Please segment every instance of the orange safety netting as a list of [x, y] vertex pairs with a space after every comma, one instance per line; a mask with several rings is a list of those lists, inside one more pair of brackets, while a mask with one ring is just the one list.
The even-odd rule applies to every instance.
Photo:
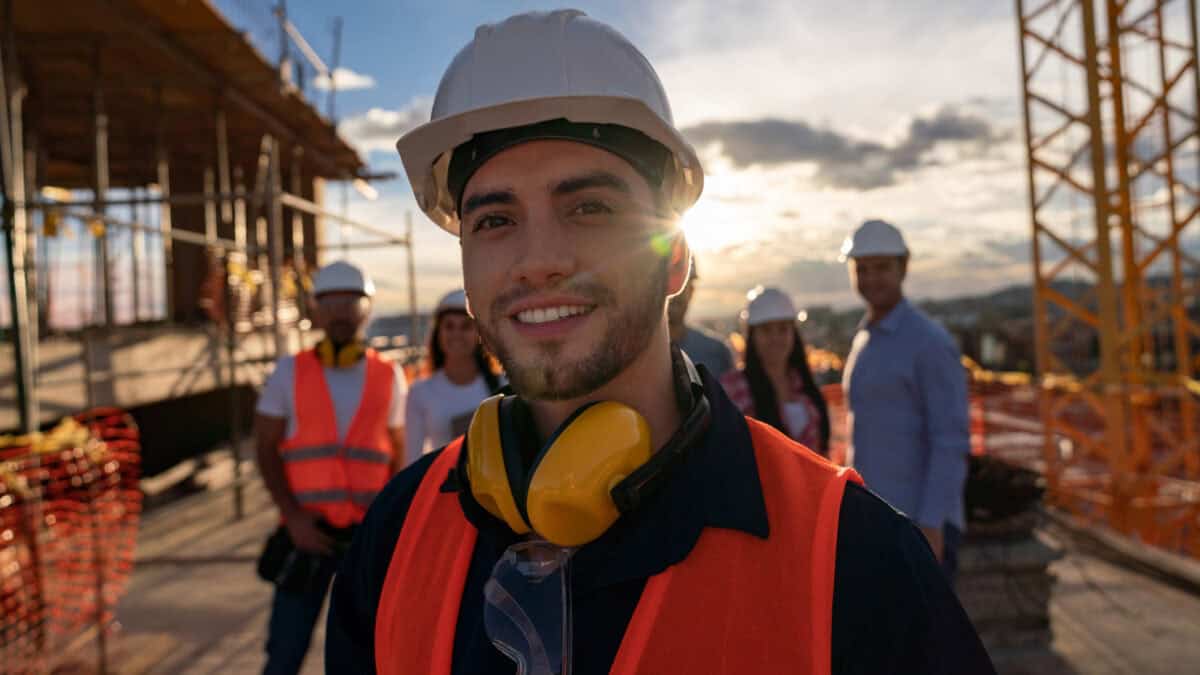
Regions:
[[116, 409], [101, 409], [66, 419], [50, 432], [16, 437], [0, 437], [0, 608], [0, 660], [6, 673], [42, 672], [49, 657], [87, 629], [106, 630], [112, 622], [113, 611], [131, 573], [142, 498], [138, 486], [140, 451], [137, 430], [131, 418]]
[[[1200, 558], [1200, 444], [1196, 437], [1200, 424], [1200, 388], [1169, 386], [1147, 387], [1118, 401], [1127, 419], [1123, 428], [1130, 437], [1137, 432], [1134, 411], [1144, 423], [1145, 452], [1115, 453], [1107, 435], [1114, 425], [1105, 414], [1104, 399], [1085, 383], [1062, 377], [1035, 379], [1024, 373], [992, 373], [965, 361], [970, 377], [970, 426], [972, 454], [994, 456], [1041, 473], [1047, 479], [1046, 501], [1088, 524], [1103, 525], [1169, 551]], [[840, 385], [828, 385], [822, 389], [828, 403], [832, 430], [830, 457], [834, 462], [846, 463], [848, 450], [846, 405]]]

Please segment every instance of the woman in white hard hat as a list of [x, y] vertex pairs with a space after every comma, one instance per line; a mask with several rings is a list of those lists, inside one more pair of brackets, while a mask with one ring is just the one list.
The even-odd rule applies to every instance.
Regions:
[[406, 445], [409, 465], [425, 453], [443, 446], [464, 432], [472, 414], [480, 402], [500, 388], [500, 379], [493, 368], [491, 358], [484, 352], [474, 321], [467, 312], [465, 292], [460, 289], [446, 294], [437, 305], [427, 350], [430, 374], [412, 385], [409, 395], [406, 413]]
[[778, 289], [759, 286], [748, 293], [749, 303], [741, 315], [747, 327], [745, 364], [742, 369], [729, 372], [720, 379], [732, 401], [746, 414], [779, 429], [798, 442], [822, 455], [828, 455], [830, 428], [827, 405], [813, 377], [808, 363], [805, 345], [797, 326], [797, 312], [790, 298]]

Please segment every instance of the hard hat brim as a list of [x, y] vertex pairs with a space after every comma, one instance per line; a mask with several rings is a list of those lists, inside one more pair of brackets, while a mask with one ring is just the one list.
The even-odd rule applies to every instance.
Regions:
[[901, 249], [890, 248], [884, 249], [876, 249], [860, 248], [856, 250], [853, 249], [846, 253], [841, 254], [838, 259], [840, 263], [844, 263], [851, 259], [870, 257], [907, 257], [911, 254], [907, 248]]
[[703, 171], [695, 151], [676, 130], [641, 101], [633, 98], [613, 96], [559, 96], [522, 100], [471, 110], [427, 123], [405, 134], [396, 144], [418, 205], [435, 224], [457, 236], [460, 232], [454, 201], [446, 187], [450, 152], [471, 139], [475, 134], [559, 119], [580, 123], [616, 124], [636, 130], [665, 146], [674, 157], [676, 166], [664, 183], [664, 188], [670, 191], [668, 203], [680, 213], [695, 203], [703, 190]]

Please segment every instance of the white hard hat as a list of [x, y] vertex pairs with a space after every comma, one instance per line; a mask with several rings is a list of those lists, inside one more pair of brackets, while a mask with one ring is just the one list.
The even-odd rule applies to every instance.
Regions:
[[574, 9], [520, 14], [498, 23], [479, 26], [472, 41], [458, 53], [441, 79], [435, 98], [430, 122], [405, 134], [396, 144], [418, 204], [435, 223], [454, 234], [460, 232], [456, 205], [447, 186], [450, 156], [455, 148], [478, 134], [563, 119], [576, 123], [612, 124], [635, 130], [666, 147], [673, 158], [662, 183], [674, 211], [683, 212], [701, 196], [704, 172], [694, 151], [675, 128], [668, 100], [657, 75], [645, 57], [622, 34]]
[[755, 326], [775, 321], [789, 320], [794, 321], [798, 319], [799, 315], [789, 296], [777, 288], [757, 286], [747, 293], [748, 304], [746, 309], [741, 312], [741, 318], [750, 326]]
[[849, 236], [845, 240], [842, 246], [839, 261], [844, 262], [849, 258], [854, 258], [874, 256], [909, 256], [909, 251], [899, 230], [894, 226], [882, 220], [870, 220], [865, 222]]
[[456, 289], [446, 294], [439, 300], [435, 309], [435, 315], [447, 311], [467, 311], [467, 297], [465, 291], [461, 289]]
[[344, 291], [357, 292], [369, 297], [373, 296], [375, 292], [375, 287], [372, 281], [364, 271], [351, 263], [344, 261], [337, 261], [318, 269], [313, 285], [313, 295], [318, 296], [326, 292]]

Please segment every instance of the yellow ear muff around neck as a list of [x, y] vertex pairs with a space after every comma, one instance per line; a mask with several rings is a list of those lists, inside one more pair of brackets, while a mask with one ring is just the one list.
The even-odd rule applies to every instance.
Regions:
[[515, 534], [528, 534], [530, 530], [515, 501], [500, 435], [500, 405], [504, 395], [496, 395], [484, 400], [478, 407], [472, 418], [466, 439], [468, 456], [467, 477], [473, 497], [486, 511], [507, 524]]
[[525, 511], [533, 530], [552, 543], [566, 547], [581, 546], [601, 536], [620, 516], [610, 493], [615, 485], [649, 460], [653, 450], [649, 425], [639, 412], [626, 405], [610, 401], [593, 404], [569, 419], [541, 453], [529, 471], [530, 477], [525, 500]]
[[361, 341], [355, 341], [344, 345], [340, 348], [335, 348], [331, 340], [323, 339], [316, 345], [316, 353], [322, 365], [331, 368], [347, 368], [352, 366], [362, 359], [366, 352], [366, 347]]
[[343, 346], [338, 352], [337, 357], [337, 367], [342, 368], [347, 368], [352, 366], [362, 359], [365, 354], [366, 348], [360, 341], [355, 341]]

